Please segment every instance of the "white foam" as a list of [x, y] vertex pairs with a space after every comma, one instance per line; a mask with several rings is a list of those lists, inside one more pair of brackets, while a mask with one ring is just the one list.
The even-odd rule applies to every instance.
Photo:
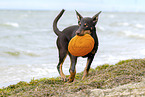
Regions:
[[110, 14], [109, 17], [111, 18], [115, 18], [115, 15], [114, 14]]
[[139, 52], [143, 55], [145, 55], [145, 49], [144, 49]]
[[17, 27], [18, 29], [19, 25], [20, 24], [13, 22], [9, 22], [5, 23], [5, 25], [12, 26], [13, 27]]
[[138, 28], [144, 28], [144, 26], [140, 24], [136, 24], [135, 27]]
[[[58, 72], [56, 68], [51, 68], [52, 65], [56, 67], [54, 64], [28, 64], [24, 65], [12, 65], [0, 68], [1, 73], [0, 74], [1, 78], [0, 79], [0, 84], [12, 82], [27, 81], [28, 79], [30, 80], [34, 78], [38, 79], [41, 78], [46, 77], [50, 77], [58, 75]], [[64, 67], [63, 69], [65, 70]], [[4, 86], [3, 84], [2, 86]]]
[[101, 26], [98, 26], [98, 29], [102, 31], [105, 31], [105, 28]]
[[123, 33], [127, 36], [132, 37], [141, 38], [145, 39], [145, 34], [136, 33], [128, 30], [127, 31], [123, 31]]
[[129, 26], [129, 23], [125, 22], [121, 23], [118, 23], [118, 25], [125, 26]]

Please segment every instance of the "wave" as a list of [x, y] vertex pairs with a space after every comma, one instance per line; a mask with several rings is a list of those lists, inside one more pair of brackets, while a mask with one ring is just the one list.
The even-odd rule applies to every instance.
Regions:
[[109, 17], [111, 18], [115, 18], [115, 15], [114, 14], [110, 14]]
[[101, 26], [98, 26], [97, 29], [100, 33], [101, 32], [105, 31], [105, 28]]
[[123, 34], [129, 37], [132, 37], [145, 39], [145, 34], [137, 33], [130, 31], [126, 30], [128, 31], [122, 31]]
[[20, 54], [20, 52], [13, 52], [7, 51], [9, 52], [5, 52], [5, 53], [10, 55], [13, 56], [19, 56]]
[[115, 23], [111, 23], [110, 26], [127, 26], [131, 25], [127, 22], [113, 22]]
[[17, 65], [12, 65], [2, 66], [0, 69], [1, 73], [0, 74], [1, 78], [0, 83], [0, 88], [3, 87], [4, 87], [10, 84], [14, 84], [20, 81], [26, 81], [28, 82], [33, 78], [37, 79], [47, 77], [54, 77], [58, 76], [58, 73], [56, 68], [48, 68], [52, 66], [52, 65], [55, 66], [55, 64], [15, 64]]
[[143, 55], [145, 55], [145, 49], [143, 49], [139, 52]]
[[18, 28], [19, 26], [19, 24], [14, 22], [5, 22], [7, 23], [0, 24], [2, 26], [6, 26]]
[[119, 26], [129, 26], [130, 24], [126, 22], [122, 22], [124, 23], [118, 23]]
[[18, 57], [16, 56], [24, 55], [32, 57], [37, 57], [41, 56], [33, 52], [23, 51], [8, 51], [3, 53], [7, 54], [9, 54], [7, 55]]
[[112, 26], [117, 26], [121, 27], [119, 26], [129, 27], [141, 29], [144, 28], [144, 25], [140, 24], [133, 24], [126, 22], [118, 22], [116, 23], [117, 22], [109, 24]]
[[134, 26], [137, 28], [144, 28], [144, 26], [140, 24], [135, 24]]

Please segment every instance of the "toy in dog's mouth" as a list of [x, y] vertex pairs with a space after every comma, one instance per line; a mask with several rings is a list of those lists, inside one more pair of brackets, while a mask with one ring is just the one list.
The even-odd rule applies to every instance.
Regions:
[[91, 35], [89, 34], [84, 34], [83, 36], [77, 35], [72, 38], [69, 43], [68, 48], [69, 53], [70, 53], [75, 56], [84, 56], [91, 52], [93, 50], [95, 42]]

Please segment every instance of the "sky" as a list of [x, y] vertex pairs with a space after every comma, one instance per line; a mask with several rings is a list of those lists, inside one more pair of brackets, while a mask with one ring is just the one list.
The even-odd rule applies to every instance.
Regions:
[[61, 10], [62, 8], [68, 10], [79, 10], [96, 11], [101, 11], [99, 10], [106, 11], [111, 11], [134, 12], [145, 12], [145, 0], [0, 0], [0, 9], [8, 9], [29, 10]]

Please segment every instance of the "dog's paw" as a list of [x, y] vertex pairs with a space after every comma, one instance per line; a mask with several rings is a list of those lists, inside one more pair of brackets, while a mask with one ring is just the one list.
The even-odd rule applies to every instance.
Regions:
[[66, 82], [70, 83], [74, 81], [73, 80], [69, 80]]
[[67, 82], [70, 83], [74, 81], [74, 78], [71, 78], [69, 77]]
[[62, 81], [67, 82], [67, 78], [61, 78]]

